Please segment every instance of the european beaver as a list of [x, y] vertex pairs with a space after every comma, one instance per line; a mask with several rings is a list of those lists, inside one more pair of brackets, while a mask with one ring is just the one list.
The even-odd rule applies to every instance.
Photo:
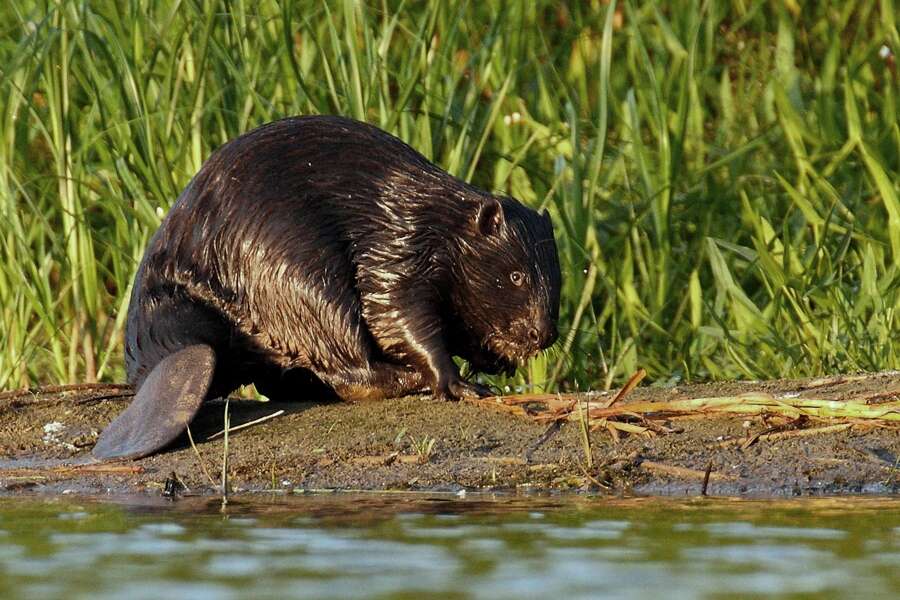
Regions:
[[403, 142], [373, 126], [343, 117], [303, 116], [269, 123], [225, 144], [212, 155], [182, 193], [151, 240], [136, 275], [126, 326], [126, 364], [128, 379], [138, 390], [133, 403], [104, 431], [92, 453], [99, 458], [135, 458], [156, 452], [182, 433], [204, 399], [222, 396], [251, 381], [264, 393], [297, 392], [306, 384], [326, 387], [343, 400], [386, 398], [427, 391], [446, 399], [489, 393], [484, 387], [462, 379], [451, 356], [463, 357], [479, 372], [509, 371], [556, 340], [561, 276], [551, 220], [511, 198], [490, 195], [446, 173]]

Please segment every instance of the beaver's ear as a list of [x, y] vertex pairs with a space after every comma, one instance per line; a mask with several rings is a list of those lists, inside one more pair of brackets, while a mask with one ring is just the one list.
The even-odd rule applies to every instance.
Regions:
[[497, 235], [500, 231], [505, 219], [502, 207], [499, 201], [494, 198], [489, 198], [479, 203], [477, 207], [475, 222], [476, 230], [480, 233], [486, 236]]

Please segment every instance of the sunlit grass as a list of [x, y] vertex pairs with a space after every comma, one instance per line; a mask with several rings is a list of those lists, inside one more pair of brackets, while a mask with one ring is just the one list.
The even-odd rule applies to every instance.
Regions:
[[700, 3], [511, 2], [443, 3], [407, 2], [78, 1], [36, 2], [21, 0], [0, 6], [0, 388], [68, 381], [122, 379], [122, 328], [133, 272], [153, 227], [212, 149], [262, 122], [292, 114], [337, 113], [367, 120], [398, 135], [454, 174], [551, 211], [557, 228], [565, 281], [559, 346], [506, 383], [558, 384], [564, 389], [610, 386], [643, 366], [653, 381], [805, 375], [896, 367], [900, 234], [897, 28], [891, 2], [760, 3], [741, 0]]

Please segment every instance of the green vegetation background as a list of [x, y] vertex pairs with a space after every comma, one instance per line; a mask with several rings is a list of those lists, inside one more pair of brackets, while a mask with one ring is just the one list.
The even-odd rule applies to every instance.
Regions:
[[792, 376], [897, 367], [900, 239], [900, 138], [896, 55], [900, 50], [893, 0], [786, 2], [742, 0], [607, 3], [599, 1], [361, 2], [201, 0], [17, 0], [0, 6], [0, 388], [46, 383], [122, 379], [122, 332], [133, 273], [151, 231], [211, 150], [262, 122], [293, 114], [338, 113], [369, 121], [403, 138], [453, 174], [551, 211], [557, 229], [565, 282], [559, 347], [518, 374], [515, 383], [560, 381], [563, 389], [610, 386], [643, 366], [656, 381]]

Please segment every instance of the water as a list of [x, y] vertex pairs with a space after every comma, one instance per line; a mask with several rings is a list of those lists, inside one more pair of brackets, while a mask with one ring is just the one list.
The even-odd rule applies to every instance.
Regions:
[[233, 501], [223, 515], [218, 502], [206, 499], [95, 501], [69, 499], [0, 499], [0, 596], [28, 598], [226, 599], [231, 598], [596, 598], [897, 597], [900, 592], [900, 499], [844, 499], [838, 500], [764, 501], [556, 498], [454, 498], [449, 496], [335, 495], [283, 498], [246, 497]]

